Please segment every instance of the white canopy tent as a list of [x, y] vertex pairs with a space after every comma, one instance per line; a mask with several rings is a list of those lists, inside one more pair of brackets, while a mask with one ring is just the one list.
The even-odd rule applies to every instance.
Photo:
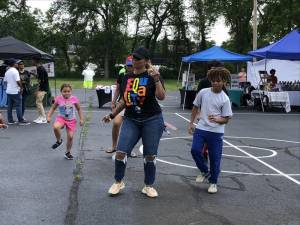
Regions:
[[266, 69], [269, 74], [270, 69], [275, 69], [276, 71], [276, 75], [278, 79], [278, 81], [291, 81], [300, 80], [300, 61], [281, 60], [273, 59], [265, 59], [255, 62], [247, 62], [247, 81], [250, 81], [251, 83], [254, 87], [258, 87], [260, 79], [259, 75], [259, 71], [263, 71]]

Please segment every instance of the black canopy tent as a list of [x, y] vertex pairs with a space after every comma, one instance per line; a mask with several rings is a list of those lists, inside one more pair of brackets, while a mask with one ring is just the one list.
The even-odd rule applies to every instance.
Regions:
[[53, 56], [38, 49], [28, 44], [13, 37], [9, 36], [7, 37], [0, 38], [0, 59], [16, 58], [19, 59], [30, 59], [34, 57], [40, 58], [45, 60], [52, 61], [54, 60]]
[[[54, 61], [54, 57], [53, 56], [38, 49], [26, 43], [11, 36], [7, 36], [7, 37], [0, 38], [0, 59], [6, 59], [10, 58], [21, 59], [28, 59], [37, 58], [49, 61]], [[54, 78], [55, 84], [55, 96], [56, 94], [56, 78]]]

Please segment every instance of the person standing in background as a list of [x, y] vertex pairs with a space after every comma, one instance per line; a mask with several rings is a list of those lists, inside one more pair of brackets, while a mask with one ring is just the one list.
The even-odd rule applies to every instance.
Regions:
[[[126, 73], [134, 72], [133, 71], [132, 56], [127, 58], [125, 66], [126, 66], [125, 71], [125, 73], [121, 72], [120, 74], [120, 71], [117, 80], [117, 86], [113, 97], [112, 104], [112, 109], [113, 111], [116, 107], [116, 105], [122, 96], [120, 96], [120, 88], [122, 84], [123, 79]], [[107, 150], [106, 149], [106, 153], [112, 153], [116, 152], [116, 148], [119, 135], [119, 131], [122, 123], [125, 109], [114, 117], [112, 128], [112, 148]], [[137, 154], [133, 151], [132, 151], [130, 156], [133, 157], [137, 157]]]
[[17, 69], [18, 68], [18, 64], [20, 60], [13, 59], [9, 59], [8, 61], [7, 59], [7, 64], [9, 67], [5, 74], [4, 81], [5, 82], [7, 83], [7, 87], [6, 91], [8, 104], [7, 111], [7, 116], [8, 124], [14, 124], [18, 123], [14, 121], [13, 118], [12, 110], [14, 105], [16, 106], [16, 111], [19, 125], [27, 125], [31, 124], [29, 123], [23, 119], [22, 114], [22, 98], [21, 94], [23, 89], [22, 86], [19, 73]]
[[43, 105], [43, 100], [45, 96], [48, 92], [49, 91], [49, 87], [48, 74], [46, 70], [42, 65], [39, 58], [33, 58], [33, 65], [37, 67], [37, 68], [38, 89], [35, 94], [36, 98], [36, 105], [38, 113], [38, 118], [32, 122], [34, 122], [40, 124], [48, 123], [47, 122], [45, 111]]
[[30, 89], [30, 75], [29, 71], [25, 70], [24, 67], [24, 63], [25, 62], [21, 61], [18, 63], [18, 67], [20, 78], [22, 85], [23, 89], [22, 96], [22, 117], [25, 121], [24, 115], [25, 111], [25, 106], [26, 98], [28, 97]]

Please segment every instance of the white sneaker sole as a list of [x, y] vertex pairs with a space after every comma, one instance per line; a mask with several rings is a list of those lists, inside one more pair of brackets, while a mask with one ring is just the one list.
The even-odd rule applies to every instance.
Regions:
[[68, 160], [73, 160], [73, 158], [68, 158], [68, 157], [64, 155], [64, 158]]
[[34, 123], [41, 124], [46, 124], [48, 122], [46, 121], [33, 121]]

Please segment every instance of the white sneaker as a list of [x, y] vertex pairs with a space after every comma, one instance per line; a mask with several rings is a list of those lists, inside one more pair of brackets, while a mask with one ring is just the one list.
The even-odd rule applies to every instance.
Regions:
[[41, 119], [41, 117], [40, 115], [37, 119], [33, 120], [34, 123], [38, 123]]
[[142, 188], [142, 193], [147, 195], [148, 197], [153, 198], [157, 197], [158, 195], [157, 191], [152, 187], [150, 186], [144, 186], [143, 190]]
[[46, 118], [41, 117], [40, 120], [34, 121], [35, 123], [39, 124], [43, 124], [47, 123], [47, 122]]
[[203, 183], [207, 177], [208, 176], [203, 173], [200, 173], [196, 178], [195, 182], [196, 181], [198, 183]]
[[122, 181], [119, 183], [116, 182], [109, 188], [108, 193], [111, 195], [117, 195], [125, 186], [124, 182]]
[[208, 193], [215, 194], [213, 193], [217, 193], [218, 189], [217, 191], [217, 184], [210, 184], [209, 188], [208, 189]]

